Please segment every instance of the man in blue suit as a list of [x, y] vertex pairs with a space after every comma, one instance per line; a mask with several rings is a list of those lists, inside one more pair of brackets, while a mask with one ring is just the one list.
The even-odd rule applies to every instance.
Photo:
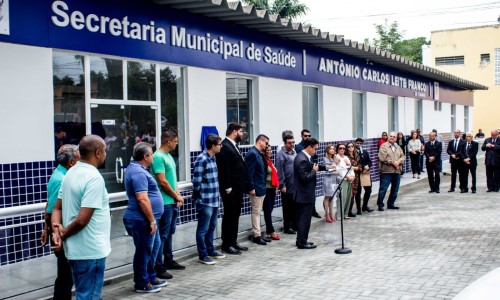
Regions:
[[316, 153], [319, 143], [315, 138], [308, 138], [304, 140], [304, 149], [298, 153], [294, 161], [294, 179], [296, 187], [294, 199], [297, 204], [298, 216], [298, 225], [296, 246], [300, 249], [313, 249], [317, 246], [307, 241], [312, 217], [312, 212], [316, 199], [315, 193], [316, 183], [316, 173], [321, 170], [322, 171], [326, 170], [325, 166], [318, 166], [318, 164], [313, 163], [312, 158]]
[[262, 154], [269, 144], [269, 139], [266, 135], [260, 134], [255, 141], [255, 145], [247, 153], [245, 157], [245, 164], [248, 176], [248, 193], [250, 200], [252, 209], [251, 216], [253, 237], [252, 238], [253, 242], [260, 245], [265, 245], [272, 240], [261, 237], [260, 215], [263, 206], [263, 202], [266, 194], [266, 175], [267, 167]]

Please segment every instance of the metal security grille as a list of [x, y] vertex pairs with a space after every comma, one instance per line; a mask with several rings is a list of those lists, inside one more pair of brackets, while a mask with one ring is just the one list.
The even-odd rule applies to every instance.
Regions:
[[480, 62], [489, 63], [490, 61], [490, 54], [488, 53], [486, 54], [481, 54], [480, 57]]
[[435, 62], [436, 66], [443, 65], [463, 65], [464, 63], [464, 56], [451, 56], [449, 57], [437, 57], [435, 58]]

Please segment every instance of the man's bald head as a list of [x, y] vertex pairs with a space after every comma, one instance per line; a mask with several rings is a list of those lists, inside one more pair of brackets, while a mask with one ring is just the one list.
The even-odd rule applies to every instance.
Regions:
[[498, 135], [498, 130], [496, 129], [492, 129], [491, 132], [491, 137], [496, 138]]
[[104, 140], [99, 136], [95, 135], [85, 135], [81, 140], [79, 144], [79, 151], [82, 159], [88, 160], [95, 156], [97, 150], [101, 150], [106, 147]]

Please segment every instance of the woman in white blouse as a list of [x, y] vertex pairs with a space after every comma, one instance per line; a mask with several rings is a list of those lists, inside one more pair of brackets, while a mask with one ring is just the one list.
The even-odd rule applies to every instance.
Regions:
[[[355, 178], [355, 174], [352, 168], [349, 170], [351, 163], [349, 158], [345, 155], [346, 151], [346, 145], [343, 143], [339, 143], [336, 148], [337, 156], [336, 160], [337, 162], [337, 172], [338, 170], [337, 181], [340, 182], [345, 175], [345, 179], [340, 186], [341, 186], [341, 194], [340, 201], [342, 201], [343, 214], [345, 219], [351, 219], [348, 216], [348, 212], [350, 207], [350, 203], [352, 196], [352, 183]], [[341, 206], [337, 205], [337, 218], [341, 217], [339, 210]]]
[[407, 147], [410, 155], [412, 172], [413, 174], [413, 179], [417, 173], [417, 178], [420, 179], [420, 176], [421, 172], [419, 162], [421, 153], [421, 149], [422, 145], [420, 140], [418, 137], [417, 132], [413, 132], [411, 138], [408, 143]]

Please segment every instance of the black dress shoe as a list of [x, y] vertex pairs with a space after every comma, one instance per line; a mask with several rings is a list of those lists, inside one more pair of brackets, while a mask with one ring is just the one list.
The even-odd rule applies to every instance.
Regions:
[[237, 249], [232, 246], [231, 246], [227, 248], [222, 248], [221, 250], [226, 253], [228, 254], [235, 255], [241, 255], [241, 252]]
[[270, 243], [272, 240], [271, 239], [267, 237], [261, 236], [261, 239], [265, 241], [266, 243]]
[[286, 234], [296, 234], [297, 232], [295, 230], [291, 229], [288, 229], [283, 232]]
[[253, 237], [252, 241], [257, 244], [260, 245], [267, 245], [267, 243], [261, 238], [263, 237], [258, 236], [260, 237]]
[[[310, 245], [314, 245], [314, 242], [308, 242], [305, 244]], [[300, 245], [297, 241], [296, 244], [296, 246], [299, 246]]]
[[362, 215], [362, 214], [361, 210], [358, 210], [356, 214], [357, 215]]
[[399, 209], [399, 207], [397, 206], [389, 206], [386, 208], [391, 209]]
[[315, 211], [313, 211], [312, 216], [316, 218], [321, 218], [321, 216]]
[[378, 207], [378, 211], [384, 211], [384, 208], [380, 207]]
[[461, 190], [460, 194], [461, 193], [468, 193], [468, 190]]
[[348, 217], [352, 217], [350, 218], [355, 217], [356, 217], [356, 215], [352, 213], [348, 213]]
[[299, 249], [315, 249], [317, 246], [316, 245], [306, 244], [300, 244], [296, 247]]
[[488, 189], [487, 192], [494, 192], [494, 190], [490, 189]]
[[248, 251], [248, 247], [243, 246], [237, 243], [233, 246], [233, 247], [238, 250], [243, 251]]
[[365, 207], [361, 209], [363, 210], [361, 211], [366, 212], [372, 212], [373, 210], [368, 207]]
[[440, 193], [440, 190], [437, 190], [434, 192], [439, 193]]
[[450, 189], [450, 190], [447, 191], [449, 192], [454, 192], [455, 190], [454, 189]]
[[470, 192], [475, 193], [476, 193], [476, 190], [473, 190]]
[[429, 193], [433, 193], [437, 191], [434, 190], [430, 190]]

